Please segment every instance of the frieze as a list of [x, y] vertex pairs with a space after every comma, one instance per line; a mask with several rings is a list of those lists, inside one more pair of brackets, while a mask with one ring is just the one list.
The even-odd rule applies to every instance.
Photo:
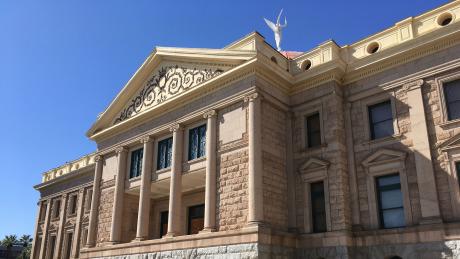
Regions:
[[150, 108], [163, 102], [175, 95], [179, 93], [184, 92], [199, 85], [208, 80], [219, 75], [225, 71], [219, 68], [211, 69], [207, 68], [205, 69], [191, 68], [175, 65], [161, 67], [153, 76], [152, 76], [147, 81], [140, 92], [131, 100], [127, 107], [124, 108], [114, 122], [114, 125], [134, 116], [144, 110]]

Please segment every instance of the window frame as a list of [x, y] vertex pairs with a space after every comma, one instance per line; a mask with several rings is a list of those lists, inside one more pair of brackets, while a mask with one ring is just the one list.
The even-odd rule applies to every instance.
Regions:
[[[172, 135], [168, 135], [163, 137], [162, 138], [157, 140], [155, 144], [155, 151], [156, 155], [154, 169], [155, 167], [156, 171], [160, 171], [170, 169], [172, 165], [172, 155], [174, 146], [173, 139]], [[162, 143], [164, 141], [168, 140], [171, 139], [171, 158], [170, 165], [166, 167], [162, 168], [159, 168], [160, 156], [160, 143]]]
[[[404, 222], [404, 226], [392, 227], [385, 227], [385, 223], [383, 215], [383, 213], [385, 209], [382, 208], [382, 201], [381, 192], [384, 191], [380, 189], [385, 187], [382, 187], [378, 186], [378, 180], [381, 178], [394, 176], [398, 176], [399, 180], [399, 189], [401, 192], [401, 196], [403, 196], [402, 192], [401, 181], [401, 179], [399, 173], [395, 173], [391, 174], [392, 173], [388, 174], [387, 174], [375, 177], [375, 181], [377, 194], [378, 207], [379, 213], [379, 220], [380, 228], [383, 229], [403, 228], [406, 227], [406, 222]], [[404, 213], [404, 204], [403, 197], [402, 198], [402, 205], [400, 208], [401, 210], [402, 208]], [[393, 209], [397, 209], [396, 207], [394, 208], [390, 208]], [[396, 187], [392, 189], [396, 190]]]
[[[69, 216], [73, 216], [77, 214], [78, 208], [78, 193], [72, 193], [74, 194], [70, 194], [68, 200], [68, 214]], [[75, 208], [75, 209], [72, 213], [73, 208]]]
[[326, 218], [326, 232], [332, 231], [330, 213], [329, 190], [328, 172], [329, 162], [315, 158], [310, 158], [299, 169], [301, 177], [303, 182], [304, 194], [304, 206], [303, 210], [304, 214], [304, 233], [313, 233], [313, 219], [311, 203], [311, 184], [316, 183], [322, 181], [324, 189], [325, 208]]
[[[389, 138], [393, 138], [400, 135], [400, 131], [399, 130], [397, 113], [395, 101], [396, 101], [395, 94], [392, 90], [384, 93], [366, 98], [366, 99], [361, 101], [362, 105], [363, 124], [366, 128], [364, 131], [364, 137], [365, 141], [374, 142], [384, 140]], [[370, 116], [369, 111], [369, 107], [383, 102], [390, 100], [393, 123], [393, 135], [388, 136], [381, 138], [376, 139], [372, 139], [371, 133]]]
[[200, 204], [190, 205], [192, 206], [187, 206], [187, 223], [186, 230], [187, 235], [192, 235], [191, 232], [191, 223], [192, 219], [190, 213], [190, 209], [198, 207], [203, 207], [203, 229], [202, 228], [199, 232], [203, 230], [204, 229], [205, 209], [205, 204], [203, 203], [198, 203]]
[[[377, 177], [398, 173], [400, 177], [401, 191], [403, 196], [403, 200], [405, 223], [405, 227], [411, 226], [413, 223], [411, 202], [410, 200], [408, 183], [405, 162], [407, 154], [401, 151], [382, 148], [364, 160], [362, 163], [366, 173], [367, 183], [367, 190], [370, 219], [370, 227], [373, 229], [381, 229], [380, 223], [376, 182]], [[378, 159], [383, 157], [385, 159]]]
[[[128, 153], [128, 160], [126, 164], [127, 164], [127, 173], [126, 178], [128, 181], [136, 179], [140, 179], [140, 177], [142, 174], [142, 167], [143, 163], [144, 155], [143, 145], [137, 145], [132, 147], [131, 147]], [[131, 177], [131, 171], [132, 157], [134, 152], [139, 151], [137, 150], [142, 150], [141, 169], [138, 176]]]
[[[319, 148], [321, 147], [325, 147], [327, 144], [325, 140], [324, 133], [324, 123], [327, 119], [323, 111], [322, 103], [321, 99], [312, 104], [307, 107], [304, 106], [297, 108], [295, 112], [297, 120], [299, 120], [300, 125], [301, 131], [300, 137], [301, 139], [300, 149], [306, 150]], [[320, 126], [320, 131], [321, 145], [313, 147], [308, 147], [308, 137], [306, 133], [307, 132], [306, 123], [306, 118], [317, 113], [319, 114]]]
[[[321, 115], [319, 112], [315, 112], [308, 115], [304, 116], [304, 125], [305, 133], [304, 131], [305, 139], [305, 144], [304, 142], [305, 147], [309, 149], [314, 148], [321, 147], [323, 143], [322, 134], [323, 136], [322, 128], [322, 124]], [[311, 142], [310, 135], [310, 129], [308, 122], [309, 118], [310, 118], [314, 116], [318, 116], [319, 128], [319, 141], [320, 141], [319, 145], [311, 146], [310, 140]]]
[[[326, 211], [326, 199], [325, 186], [325, 182], [321, 180], [322, 181], [318, 181], [309, 183], [310, 187], [310, 197], [311, 211], [312, 219], [311, 217], [312, 232], [315, 233], [322, 233], [327, 232], [327, 228]], [[321, 184], [322, 186], [323, 196], [324, 202], [325, 224], [326, 228], [323, 232], [323, 230], [317, 230], [316, 228], [315, 211], [315, 210], [312, 205], [313, 203], [313, 195], [312, 186], [316, 184]]]
[[458, 168], [456, 166], [457, 163], [460, 163], [460, 146], [456, 146], [456, 141], [454, 138], [453, 146], [455, 147], [450, 147], [450, 145], [440, 148], [444, 156], [444, 160], [448, 161], [447, 171], [449, 175], [448, 179], [449, 183], [449, 188], [453, 213], [453, 218], [456, 220], [460, 220], [460, 180], [458, 177], [460, 172], [457, 171]]
[[455, 124], [451, 126], [455, 126], [459, 124], [460, 124], [460, 118], [452, 120], [449, 120], [448, 115], [448, 109], [446, 101], [446, 99], [444, 91], [444, 84], [458, 80], [460, 80], [460, 73], [458, 72], [441, 77], [435, 79], [435, 83], [437, 87], [438, 92], [439, 92], [438, 96], [441, 109], [441, 126], [447, 126], [453, 124]]
[[[169, 210], [160, 210], [159, 215], [159, 238], [166, 236], [168, 230], [167, 230], [169, 222]], [[165, 235], [162, 235], [164, 229], [163, 228], [163, 220], [162, 222], [163, 217], [162, 217], [164, 213], [167, 213], [166, 222], [166, 231]]]
[[206, 158], [206, 144], [205, 145], [203, 152], [204, 152], [204, 155], [200, 157], [192, 158], [191, 160], [190, 153], [191, 149], [190, 144], [190, 131], [197, 128], [201, 127], [205, 127], [205, 133], [204, 138], [206, 143], [206, 139], [207, 125], [206, 121], [200, 121], [198, 122], [193, 124], [187, 127], [185, 136], [184, 137], [184, 155], [185, 161], [189, 162]]
[[[385, 138], [390, 137], [394, 135], [394, 130], [393, 119], [394, 121], [393, 114], [391, 104], [391, 100], [381, 102], [371, 105], [368, 106], [368, 114], [370, 139], [372, 140], [376, 140]], [[392, 115], [391, 119], [387, 119], [382, 121], [374, 122], [373, 113], [371, 112], [374, 108], [382, 106], [386, 106], [388, 105], [392, 114]], [[391, 120], [392, 130], [392, 134], [385, 136], [380, 137], [376, 137], [376, 125], [380, 123], [384, 123]]]

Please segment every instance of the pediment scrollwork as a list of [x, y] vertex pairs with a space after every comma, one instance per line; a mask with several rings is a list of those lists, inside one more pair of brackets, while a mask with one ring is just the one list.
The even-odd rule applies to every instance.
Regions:
[[119, 123], [138, 114], [144, 110], [159, 104], [180, 93], [195, 87], [224, 72], [221, 68], [200, 68], [175, 65], [161, 67], [148, 79], [142, 88], [137, 94], [121, 112], [114, 121], [114, 125]]

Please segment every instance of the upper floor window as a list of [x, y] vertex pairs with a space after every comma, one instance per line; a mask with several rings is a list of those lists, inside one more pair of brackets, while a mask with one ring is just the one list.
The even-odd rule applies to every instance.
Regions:
[[141, 147], [140, 149], [139, 149], [132, 151], [131, 155], [131, 159], [130, 170], [129, 178], [132, 178], [137, 177], [141, 175], [142, 168], [143, 150]]
[[93, 193], [92, 189], [87, 189], [87, 193], [86, 197], [87, 197], [85, 204], [85, 210], [88, 211], [91, 209], [92, 195], [92, 191]]
[[401, 191], [401, 187], [400, 178], [399, 174], [394, 174], [390, 175], [387, 175], [376, 178], [377, 193], [378, 197], [380, 220], [380, 224], [382, 228], [394, 228], [401, 227], [405, 226], [405, 220], [403, 204], [403, 196]]
[[368, 109], [370, 127], [371, 139], [376, 139], [393, 135], [394, 134], [393, 119], [392, 111], [391, 106], [391, 101], [387, 101], [383, 102], [369, 106]]
[[200, 231], [203, 230], [204, 224], [204, 204], [200, 205], [189, 207], [188, 212], [188, 234], [196, 234]]
[[327, 232], [326, 218], [325, 199], [324, 189], [324, 185], [322, 181], [320, 182], [312, 183], [310, 186], [311, 208], [313, 228], [313, 232], [317, 233], [322, 232]]
[[322, 145], [321, 144], [321, 131], [320, 120], [320, 116], [319, 112], [314, 114], [306, 117], [305, 120], [305, 125], [306, 133], [305, 131], [306, 137], [306, 147], [310, 148], [318, 146]]
[[60, 216], [61, 202], [61, 200], [59, 199], [55, 201], [54, 205], [54, 209], [53, 218], [56, 218]]
[[452, 120], [459, 119], [460, 117], [460, 80], [454, 80], [456, 81], [447, 82], [443, 84], [445, 100], [446, 103], [448, 120]]
[[172, 154], [172, 146], [173, 138], [171, 137], [166, 139], [165, 139], [158, 142], [158, 149], [157, 166], [157, 170], [167, 168], [171, 166]]
[[77, 195], [74, 195], [70, 196], [70, 211], [69, 211], [71, 215], [76, 213], [77, 205]]
[[188, 160], [191, 160], [202, 157], [205, 155], [206, 138], [206, 125], [203, 125], [189, 130], [189, 145]]

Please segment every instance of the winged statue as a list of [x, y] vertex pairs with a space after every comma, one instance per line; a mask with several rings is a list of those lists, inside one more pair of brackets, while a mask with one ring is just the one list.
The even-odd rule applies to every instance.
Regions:
[[280, 24], [280, 20], [283, 10], [282, 8], [277, 18], [276, 24], [265, 18], [264, 19], [266, 23], [271, 29], [274, 32], [276, 45], [278, 51], [281, 51], [281, 47], [280, 46], [282, 38], [282, 29], [286, 27], [287, 27], [287, 19], [285, 16], [285, 21], [284, 25], [282, 25]]

